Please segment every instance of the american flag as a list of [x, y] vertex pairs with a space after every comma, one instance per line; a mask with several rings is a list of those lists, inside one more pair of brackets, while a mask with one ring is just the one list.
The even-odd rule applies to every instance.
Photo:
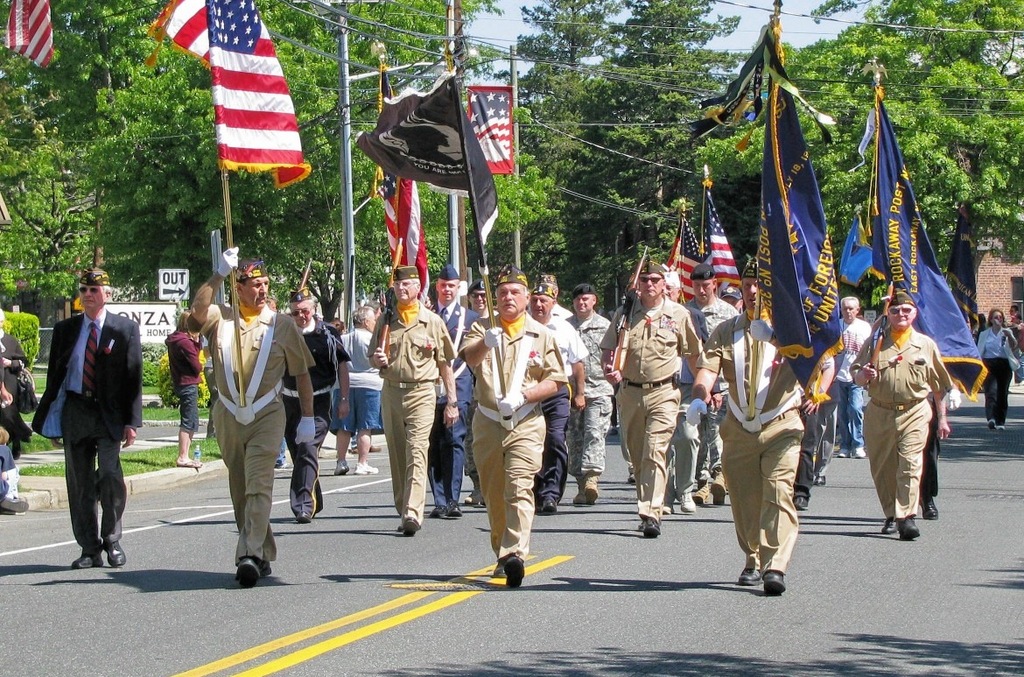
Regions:
[[473, 129], [480, 143], [492, 174], [514, 174], [512, 88], [504, 86], [473, 86], [467, 88], [469, 96], [469, 115]]
[[[402, 239], [403, 249], [401, 258], [395, 265], [416, 265], [421, 286], [420, 299], [426, 299], [429, 289], [429, 283], [426, 241], [422, 226], [420, 204], [416, 182], [408, 179], [398, 179], [394, 174], [386, 173], [379, 166], [377, 171], [379, 184], [377, 194], [384, 200], [385, 222], [388, 234], [391, 258], [394, 262], [398, 239]], [[386, 69], [382, 64], [380, 73], [379, 88], [379, 105], [383, 107], [383, 100], [392, 97], [392, 91]]]
[[711, 193], [712, 182], [708, 179], [704, 182], [705, 190], [705, 206], [704, 215], [707, 237], [706, 251], [710, 251], [710, 263], [714, 270], [719, 284], [733, 284], [738, 286], [741, 282], [739, 272], [724, 230], [715, 208]]
[[48, 0], [12, 0], [7, 34], [5, 36], [5, 45], [13, 51], [29, 59], [41, 67], [46, 67], [52, 58], [53, 53], [50, 5]]
[[671, 254], [667, 263], [667, 268], [680, 272], [681, 287], [683, 298], [687, 301], [694, 297], [693, 287], [690, 275], [697, 264], [708, 261], [707, 250], [697, 239], [685, 215], [681, 213], [679, 232]]
[[282, 187], [306, 178], [311, 167], [304, 161], [295, 113], [289, 90], [272, 41], [252, 0], [172, 0], [150, 28], [150, 34], [160, 41], [166, 34], [173, 44], [203, 60], [211, 70], [219, 167], [231, 170], [272, 171], [276, 187]]

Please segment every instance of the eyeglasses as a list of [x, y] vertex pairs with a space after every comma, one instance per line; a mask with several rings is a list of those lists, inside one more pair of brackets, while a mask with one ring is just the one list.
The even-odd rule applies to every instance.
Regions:
[[486, 292], [475, 292], [470, 294], [471, 297], [478, 298], [482, 298], [486, 296]]
[[894, 314], [905, 315], [909, 315], [913, 311], [913, 307], [907, 306], [901, 306], [897, 307], [889, 308], [889, 313]]
[[664, 278], [658, 275], [642, 275], [637, 279], [642, 283], [656, 283], [662, 281]]
[[307, 316], [312, 314], [312, 311], [304, 309], [291, 310], [290, 315], [294, 317], [303, 316]]
[[97, 293], [101, 291], [103, 287], [95, 286], [79, 286], [79, 294], [93, 293]]

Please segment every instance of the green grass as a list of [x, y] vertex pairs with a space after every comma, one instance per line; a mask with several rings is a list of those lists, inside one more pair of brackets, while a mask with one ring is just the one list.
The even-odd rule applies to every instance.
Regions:
[[[165, 447], [137, 452], [125, 451], [121, 453], [121, 464], [125, 477], [175, 467], [178, 449], [176, 445], [170, 445]], [[64, 477], [65, 473], [65, 464], [62, 462], [50, 464], [31, 466], [20, 466], [19, 471], [22, 476]], [[216, 440], [200, 440], [202, 451], [202, 462], [207, 463], [221, 458]]]
[[[180, 421], [180, 416], [179, 411], [177, 407], [143, 407], [142, 414], [143, 421]], [[209, 415], [209, 408], [198, 408], [198, 414], [200, 422], [208, 420]]]

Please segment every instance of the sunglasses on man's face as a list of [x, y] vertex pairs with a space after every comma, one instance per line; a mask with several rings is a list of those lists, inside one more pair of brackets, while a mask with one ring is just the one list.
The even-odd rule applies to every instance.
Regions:
[[95, 286], [79, 286], [79, 294], [93, 293], [97, 293], [101, 291], [103, 287]]

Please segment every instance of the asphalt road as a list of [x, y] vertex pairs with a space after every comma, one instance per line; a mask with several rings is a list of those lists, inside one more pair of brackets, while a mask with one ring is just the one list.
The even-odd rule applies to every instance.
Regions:
[[[0, 663], [15, 674], [169, 675], [173, 674], [418, 675], [943, 674], [1020, 674], [1024, 665], [1024, 558], [1020, 524], [1024, 498], [1024, 424], [1012, 423], [1006, 432], [987, 431], [977, 405], [967, 405], [953, 416], [954, 438], [943, 447], [939, 522], [920, 522], [923, 536], [911, 544], [878, 533], [882, 522], [865, 460], [837, 459], [829, 470], [827, 487], [815, 489], [781, 599], [733, 584], [743, 564], [727, 505], [666, 517], [662, 538], [646, 541], [636, 532], [635, 505], [618, 448], [610, 439], [601, 503], [585, 509], [564, 504], [557, 515], [537, 518], [527, 576], [519, 591], [488, 581], [493, 562], [483, 509], [467, 509], [463, 520], [430, 520], [413, 539], [397, 534], [385, 453], [372, 456], [383, 472], [374, 477], [332, 477], [333, 460], [324, 459], [325, 511], [310, 525], [295, 525], [287, 505], [287, 473], [278, 473], [273, 518], [280, 553], [272, 576], [250, 590], [240, 590], [233, 579], [235, 532], [224, 478], [199, 481], [189, 488], [130, 497], [122, 543], [129, 559], [125, 569], [69, 570], [78, 553], [65, 512], [31, 512], [23, 517], [0, 517], [0, 605], [4, 610]], [[1011, 411], [1020, 413], [1024, 398], [1013, 395]]]

